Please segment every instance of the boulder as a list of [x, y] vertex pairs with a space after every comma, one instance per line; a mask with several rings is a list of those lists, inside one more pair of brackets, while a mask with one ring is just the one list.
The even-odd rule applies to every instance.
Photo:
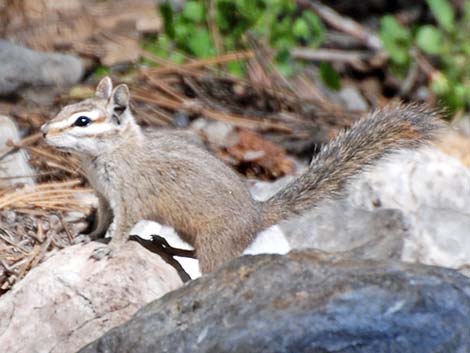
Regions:
[[[281, 223], [280, 226], [291, 248], [315, 248], [330, 252], [350, 251], [360, 246], [366, 252], [367, 244], [382, 244], [368, 253], [374, 258], [399, 258], [403, 261], [422, 263], [459, 269], [464, 273], [470, 275], [470, 238], [467, 233], [470, 226], [470, 169], [464, 166], [459, 160], [443, 153], [436, 148], [426, 148], [418, 151], [405, 151], [394, 157], [382, 162], [354, 180], [343, 199], [323, 202], [316, 208], [300, 217]], [[257, 199], [265, 199], [276, 192], [290, 181], [293, 177], [287, 177], [272, 184], [259, 183], [252, 188], [252, 192]]]
[[72, 55], [55, 53], [39, 52], [4, 40], [0, 40], [0, 96], [19, 94], [25, 89], [36, 88], [39, 90], [46, 90], [52, 88], [62, 88], [70, 86], [78, 82], [84, 73], [84, 67], [82, 62], [79, 58]]
[[325, 353], [329, 352], [356, 353], [406, 352], [423, 353], [451, 352], [470, 353], [470, 281], [456, 271], [429, 266], [387, 261], [358, 260], [348, 256], [330, 255], [312, 250], [302, 250], [283, 255], [242, 256], [214, 273], [199, 278], [142, 308], [130, 321], [107, 332], [104, 336], [81, 349], [79, 353], [130, 352], [136, 353], [177, 352], [270, 352]]
[[125, 322], [143, 305], [182, 285], [181, 281], [175, 270], [158, 256], [151, 253], [135, 242], [128, 242], [115, 256], [98, 261], [89, 258], [95, 248], [104, 245], [97, 243], [81, 244], [69, 247], [58, 252], [28, 273], [25, 278], [0, 298], [0, 347], [2, 352], [33, 353], [49, 352], [53, 353], [74, 352], [87, 343], [99, 337], [109, 329]]
[[9, 142], [18, 143], [20, 140], [20, 135], [17, 127], [14, 121], [9, 117], [4, 115], [0, 115], [0, 189], [4, 188], [17, 183], [22, 183], [28, 185], [34, 185], [35, 181], [33, 176], [35, 173], [33, 169], [29, 164], [29, 160], [25, 151], [21, 150], [14, 151], [5, 156], [4, 156], [12, 148], [6, 144]]

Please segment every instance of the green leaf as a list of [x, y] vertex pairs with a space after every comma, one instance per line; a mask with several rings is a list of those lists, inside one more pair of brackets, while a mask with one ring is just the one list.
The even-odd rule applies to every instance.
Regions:
[[179, 25], [175, 26], [174, 37], [179, 41], [187, 41], [194, 32], [197, 25], [196, 25], [192, 23], [179, 23], [177, 24]]
[[309, 44], [317, 47], [324, 43], [326, 30], [324, 24], [318, 16], [312, 12], [308, 11], [304, 11], [302, 16], [308, 23], [311, 29], [312, 36], [309, 40]]
[[283, 76], [288, 77], [292, 76], [295, 72], [295, 67], [291, 64], [293, 63], [281, 62], [277, 64], [278, 71], [279, 70]]
[[166, 3], [161, 4], [159, 8], [161, 14], [164, 21], [164, 26], [165, 32], [170, 38], [174, 38], [174, 27], [173, 18], [174, 16], [173, 11], [169, 2], [164, 2]]
[[212, 42], [212, 39], [209, 32], [206, 28], [200, 28], [190, 37], [188, 39], [188, 46], [195, 56], [202, 58], [206, 58], [215, 55], [215, 49]]
[[448, 80], [443, 74], [439, 72], [432, 77], [431, 82], [431, 87], [434, 92], [439, 95], [443, 95], [448, 93], [450, 89], [450, 85]]
[[444, 38], [443, 34], [435, 27], [431, 25], [425, 25], [420, 27], [417, 33], [416, 38], [416, 42], [419, 48], [420, 48], [426, 53], [432, 55], [440, 54], [443, 50]]
[[461, 84], [456, 84], [454, 87], [454, 93], [456, 97], [457, 100], [461, 102], [464, 102], [466, 98], [466, 91], [465, 87]]
[[174, 51], [170, 54], [169, 59], [172, 61], [176, 63], [181, 64], [185, 62], [186, 58], [182, 53], [175, 51]]
[[399, 23], [394, 16], [387, 15], [382, 18], [381, 25], [381, 32], [397, 40], [406, 40], [410, 38], [410, 33], [407, 28], [406, 28]]
[[295, 36], [301, 39], [306, 39], [309, 37], [310, 33], [309, 27], [307, 22], [306, 20], [302, 18], [297, 18], [299, 19], [296, 19], [292, 28], [292, 31]]
[[409, 52], [411, 45], [411, 33], [396, 20], [393, 16], [388, 15], [383, 17], [381, 21], [380, 36], [385, 48], [390, 56], [391, 60], [400, 65], [406, 64], [409, 60]]
[[444, 29], [449, 32], [453, 31], [455, 26], [455, 13], [453, 8], [448, 0], [426, 0], [429, 6], [439, 25]]
[[106, 66], [100, 65], [95, 70], [94, 75], [96, 79], [100, 79], [110, 74], [111, 70], [110, 68]]
[[234, 62], [229, 62], [227, 65], [228, 69], [231, 74], [236, 76], [241, 78], [246, 71], [244, 66], [243, 63], [236, 61], [232, 61]]
[[466, 0], [464, 3], [463, 18], [464, 21], [468, 23], [470, 20], [470, 1]]
[[320, 64], [320, 74], [323, 81], [331, 88], [335, 90], [339, 90], [341, 87], [341, 78], [337, 71], [336, 71], [330, 63], [328, 63], [324, 62]]
[[185, 18], [196, 23], [200, 23], [204, 20], [205, 14], [205, 10], [203, 5], [201, 2], [192, 0], [194, 1], [187, 1], [185, 5], [184, 6], [182, 14]]

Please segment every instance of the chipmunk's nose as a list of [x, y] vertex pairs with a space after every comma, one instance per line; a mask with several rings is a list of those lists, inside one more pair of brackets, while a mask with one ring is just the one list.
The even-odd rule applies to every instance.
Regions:
[[44, 138], [45, 138], [48, 132], [49, 128], [47, 123], [46, 123], [42, 125], [40, 129]]

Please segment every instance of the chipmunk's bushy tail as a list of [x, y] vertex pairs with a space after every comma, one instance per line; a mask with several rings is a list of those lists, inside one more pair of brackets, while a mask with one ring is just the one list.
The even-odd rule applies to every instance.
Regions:
[[444, 124], [437, 112], [415, 105], [394, 105], [374, 112], [359, 121], [351, 128], [340, 133], [316, 155], [307, 171], [272, 197], [263, 203], [265, 216], [264, 223], [266, 227], [307, 211], [325, 199], [341, 196], [346, 186], [352, 177], [363, 171], [385, 156], [402, 149], [414, 149], [432, 140], [439, 131], [443, 129]]

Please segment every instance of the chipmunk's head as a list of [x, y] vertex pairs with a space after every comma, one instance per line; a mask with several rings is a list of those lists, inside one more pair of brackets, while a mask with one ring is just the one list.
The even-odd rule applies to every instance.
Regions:
[[120, 143], [122, 136], [138, 129], [129, 107], [129, 90], [126, 84], [121, 84], [113, 89], [112, 82], [108, 76], [101, 80], [96, 89], [95, 96], [77, 103], [65, 106], [53, 119], [41, 127], [45, 141], [52, 146], [69, 151], [93, 155], [97, 155], [102, 151], [111, 149]]

